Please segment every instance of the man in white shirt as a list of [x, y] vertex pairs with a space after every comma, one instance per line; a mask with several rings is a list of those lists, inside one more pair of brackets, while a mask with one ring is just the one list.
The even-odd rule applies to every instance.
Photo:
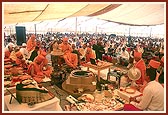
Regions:
[[129, 53], [124, 49], [126, 48], [122, 48], [122, 51], [120, 57], [125, 59], [128, 60], [129, 60]]
[[144, 89], [141, 97], [131, 98], [130, 101], [131, 101], [130, 104], [125, 104], [124, 106], [124, 110], [129, 111], [143, 110], [144, 111], [163, 111], [164, 109], [164, 89], [160, 83], [155, 80], [156, 76], [156, 69], [155, 69], [151, 67], [146, 70], [147, 76], [149, 76], [150, 82], [149, 80], [145, 88]]
[[14, 44], [10, 42], [9, 45], [8, 43], [4, 49], [4, 58], [9, 58], [11, 53], [14, 49], [15, 45]]
[[120, 64], [123, 65], [127, 66], [129, 62], [129, 54], [125, 49], [125, 47], [123, 47], [119, 58]]
[[29, 53], [27, 49], [25, 48], [27, 47], [26, 43], [22, 43], [22, 48], [21, 46], [20, 51], [22, 54], [24, 59], [27, 59], [25, 60], [29, 59], [30, 54]]
[[137, 44], [137, 48], [138, 52], [139, 52], [143, 53], [144, 51], [143, 47], [141, 46], [143, 45]]

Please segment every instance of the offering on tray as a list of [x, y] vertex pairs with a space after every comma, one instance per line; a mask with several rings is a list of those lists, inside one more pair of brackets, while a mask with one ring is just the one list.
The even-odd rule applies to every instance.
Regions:
[[94, 100], [94, 96], [90, 94], [84, 94], [78, 98], [78, 100], [82, 100], [86, 102], [93, 102]]
[[104, 98], [102, 102], [104, 103], [102, 104], [109, 106], [114, 107], [117, 103], [115, 99], [111, 98]]
[[22, 84], [26, 85], [32, 83], [34, 81], [30, 79], [29, 79], [27, 80], [22, 81]]
[[127, 87], [126, 89], [125, 87], [125, 92], [129, 93], [130, 94], [134, 94], [136, 91], [136, 89], [132, 87]]
[[125, 105], [117, 101], [113, 98], [104, 98], [102, 102], [103, 103], [98, 103], [94, 101], [95, 102], [89, 102], [83, 103], [82, 101], [82, 103], [67, 105], [65, 106], [65, 110], [70, 111], [78, 111], [76, 110], [81, 111], [115, 111], [122, 110], [124, 106]]
[[113, 93], [112, 92], [108, 90], [104, 90], [104, 96], [107, 97], [112, 97], [113, 95]]
[[31, 84], [24, 86], [22, 87], [24, 88], [35, 88], [35, 85]]

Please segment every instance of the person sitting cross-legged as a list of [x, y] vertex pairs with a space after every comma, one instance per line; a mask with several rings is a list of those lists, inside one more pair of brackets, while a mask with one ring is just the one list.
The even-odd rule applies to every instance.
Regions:
[[154, 61], [152, 61], [152, 62], [148, 68], [146, 69], [146, 73], [149, 80], [145, 80], [147, 81], [147, 84], [146, 84], [141, 96], [139, 97], [131, 97], [130, 100], [130, 104], [125, 104], [124, 107], [124, 111], [163, 111], [164, 109], [164, 89], [160, 83], [156, 81], [156, 76], [157, 72], [155, 68], [156, 67], [158, 67], [158, 62]]
[[78, 65], [77, 67], [78, 63], [78, 59], [77, 54], [69, 52], [65, 55], [64, 54], [64, 58], [65, 62], [70, 68], [77, 69]]
[[16, 62], [15, 62], [18, 67], [22, 67], [23, 69], [27, 69], [28, 64], [27, 64], [25, 59], [23, 57], [22, 53], [19, 51], [18, 50], [15, 54], [17, 58], [16, 57]]
[[34, 80], [38, 83], [42, 82], [45, 77], [45, 74], [43, 74], [43, 69], [42, 71], [41, 65], [45, 58], [43, 57], [45, 56], [39, 55], [34, 59], [34, 60], [28, 67], [27, 73], [32, 76]]

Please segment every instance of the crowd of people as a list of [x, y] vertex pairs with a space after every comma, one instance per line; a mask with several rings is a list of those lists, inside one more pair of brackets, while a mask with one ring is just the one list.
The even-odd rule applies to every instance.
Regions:
[[[138, 68], [141, 72], [141, 78], [135, 82], [140, 87], [139, 91], [143, 92], [143, 97], [139, 104], [131, 103], [133, 104], [140, 110], [163, 110], [163, 98], [164, 94], [163, 90], [164, 78], [164, 39], [145, 37], [118, 36], [114, 36], [103, 34], [77, 34], [77, 35], [70, 33], [71, 34], [64, 33], [66, 34], [58, 33], [48, 33], [44, 35], [40, 34], [35, 35], [33, 34], [27, 34], [27, 42], [22, 44], [22, 46], [16, 46], [16, 39], [5, 40], [5, 46], [4, 59], [9, 59], [18, 66], [28, 69], [27, 73], [33, 77], [37, 82], [41, 82], [45, 76], [50, 77], [53, 70], [50, 64], [51, 62], [51, 51], [53, 51], [53, 44], [57, 43], [60, 50], [64, 53], [62, 57], [64, 61], [70, 68], [75, 69], [79, 68], [83, 64], [89, 62], [91, 58], [97, 60], [101, 60], [106, 61], [124, 66], [127, 68], [134, 67]], [[129, 109], [130, 105], [125, 107], [125, 110], [136, 110], [134, 109]], [[154, 90], [158, 88], [158, 90]]]

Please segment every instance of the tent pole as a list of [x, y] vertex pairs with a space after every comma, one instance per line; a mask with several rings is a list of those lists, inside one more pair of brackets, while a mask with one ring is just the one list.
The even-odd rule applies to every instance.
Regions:
[[130, 30], [131, 30], [129, 26], [129, 37], [130, 35]]
[[11, 27], [9, 25], [10, 31], [10, 36], [11, 34]]
[[150, 32], [150, 36], [151, 38], [152, 28], [151, 26]]
[[80, 35], [81, 33], [81, 26], [80, 28]]
[[77, 35], [77, 16], [76, 18], [75, 29], [75, 35]]
[[35, 32], [35, 37], [36, 35], [36, 24], [34, 24]]

